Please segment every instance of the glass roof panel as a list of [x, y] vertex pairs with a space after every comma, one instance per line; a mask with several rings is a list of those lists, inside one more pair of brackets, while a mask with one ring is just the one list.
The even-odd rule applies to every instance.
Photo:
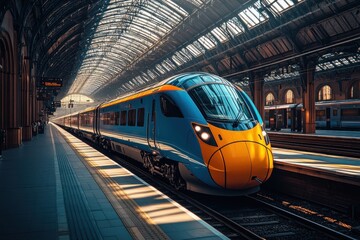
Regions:
[[147, 74], [151, 79], [155, 79], [157, 76], [153, 71], [149, 70], [147, 70]]
[[256, 2], [254, 5], [249, 7], [242, 11], [238, 14], [239, 16], [245, 23], [249, 28], [253, 27], [268, 19], [269, 17], [268, 15], [263, 12], [260, 12], [258, 9], [260, 8], [259, 3], [260, 2]]
[[157, 64], [155, 67], [157, 71], [158, 71], [162, 74], [165, 74], [167, 72], [164, 67], [160, 64]]
[[179, 66], [181, 66], [184, 62], [175, 55], [174, 55], [170, 58]]
[[280, 13], [294, 5], [294, 2], [291, 0], [265, 0], [265, 5], [266, 7], [270, 7], [270, 9], [277, 13]]
[[219, 40], [219, 41], [223, 43], [229, 40], [227, 36], [223, 30], [218, 27], [217, 27], [215, 28], [210, 32]]
[[213, 41], [212, 37], [211, 39], [211, 33], [210, 35], [209, 33], [199, 38], [198, 41], [208, 50], [210, 50], [216, 47], [216, 41]]
[[[95, 32], [88, 31], [90, 35], [84, 37], [87, 41], [86, 51], [77, 75], [72, 86], [70, 88], [68, 94], [75, 93], [80, 93], [90, 95], [114, 80], [120, 73], [126, 69], [138, 58], [156, 44], [177, 25], [188, 16], [188, 13], [180, 6], [171, 0], [136, 1], [130, 0], [110, 0], [107, 7], [102, 14], [101, 20], [94, 26], [89, 28]], [[166, 59], [162, 64], [157, 66], [156, 70], [161, 73], [177, 68], [170, 59]], [[128, 88], [146, 82], [144, 79], [155, 78], [155, 74], [151, 72], [135, 79], [130, 86], [123, 84]], [[175, 56], [176, 60], [184, 63], [188, 59], [184, 53], [178, 52]], [[203, 4], [203, 0], [192, 4]]]
[[345, 65], [349, 65], [350, 63], [347, 58], [340, 58], [339, 60]]
[[187, 47], [186, 45], [186, 49], [195, 57], [197, 57], [203, 54], [204, 52], [200, 50], [196, 47], [194, 43], [193, 44], [189, 44]]
[[182, 55], [185, 60], [185, 61], [189, 61], [193, 59], [193, 57], [187, 48], [183, 48], [178, 52]]
[[203, 3], [204, 2], [207, 0], [186, 0], [190, 2], [192, 2], [190, 3], [197, 5], [195, 6], [200, 7]]
[[172, 63], [170, 59], [167, 59], [162, 62], [162, 66], [167, 70], [170, 71], [176, 69], [176, 66]]
[[227, 29], [229, 33], [234, 37], [244, 32], [245, 30], [243, 26], [238, 19], [239, 18], [234, 17], [225, 23], [226, 24], [225, 27], [223, 27], [226, 31]]

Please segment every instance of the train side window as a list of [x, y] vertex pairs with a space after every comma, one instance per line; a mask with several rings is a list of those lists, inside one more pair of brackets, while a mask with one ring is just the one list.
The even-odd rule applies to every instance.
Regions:
[[144, 126], [144, 108], [139, 108], [137, 111], [137, 126]]
[[122, 126], [126, 125], [127, 119], [127, 111], [125, 110], [123, 111], [121, 111], [120, 116], [120, 125]]
[[119, 121], [120, 113], [119, 112], [115, 112], [115, 122], [114, 123], [115, 125], [119, 125]]
[[100, 120], [103, 125], [108, 125], [108, 120], [107, 122], [108, 118], [107, 116], [108, 114], [104, 112], [103, 112], [101, 113], [100, 114]]
[[167, 117], [174, 117], [183, 118], [183, 114], [181, 112], [179, 108], [173, 101], [170, 97], [164, 95], [160, 97], [161, 106], [161, 110], [163, 114]]
[[108, 125], [115, 125], [115, 112], [109, 112], [108, 115]]
[[135, 126], [136, 120], [136, 109], [132, 109], [128, 111], [128, 126]]

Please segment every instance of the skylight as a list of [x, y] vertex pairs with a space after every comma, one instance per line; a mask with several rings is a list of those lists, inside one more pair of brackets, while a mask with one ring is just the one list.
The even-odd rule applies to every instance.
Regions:
[[[161, 1], [163, 0], [143, 1], [135, 2], [131, 0], [110, 0], [108, 5], [97, 25], [93, 34], [89, 31], [90, 35], [86, 37], [88, 43], [88, 47], [77, 75], [72, 86], [70, 87], [69, 94], [74, 93], [93, 94], [103, 87], [115, 80], [120, 73], [129, 67], [133, 62], [157, 43], [181, 21], [188, 16], [188, 13], [181, 7], [171, 0]], [[162, 64], [164, 68], [168, 70], [175, 69], [174, 64], [168, 60]], [[130, 88], [137, 84], [141, 84], [143, 80], [137, 78], [125, 87]], [[178, 61], [184, 62], [184, 59], [177, 56]], [[159, 72], [163, 72], [162, 68], [157, 67]], [[203, 4], [201, 0], [196, 4]]]
[[244, 10], [239, 13], [239, 16], [249, 28], [253, 27], [268, 19], [269, 18], [267, 14], [259, 11], [260, 5], [259, 7], [259, 2], [257, 2], [252, 6], [251, 6]]

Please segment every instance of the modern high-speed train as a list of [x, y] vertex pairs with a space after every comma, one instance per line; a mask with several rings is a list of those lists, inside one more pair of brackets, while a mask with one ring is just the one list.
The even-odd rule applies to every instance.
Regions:
[[134, 93], [73, 114], [53, 119], [52, 122], [71, 130], [82, 136], [92, 140], [113, 151], [123, 154], [141, 162], [150, 172], [159, 174], [168, 179], [170, 183], [179, 189], [186, 189], [197, 192], [216, 195], [239, 195], [250, 194], [259, 190], [259, 186], [269, 178], [273, 169], [273, 156], [270, 141], [259, 113], [251, 100], [244, 91], [221, 77], [206, 73], [186, 73], [171, 77], [149, 88]]

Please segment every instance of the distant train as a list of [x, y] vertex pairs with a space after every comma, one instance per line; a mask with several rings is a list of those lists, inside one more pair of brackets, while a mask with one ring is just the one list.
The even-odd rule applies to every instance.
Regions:
[[80, 112], [54, 119], [53, 122], [77, 133], [100, 144], [105, 148], [118, 152], [139, 161], [152, 173], [157, 173], [168, 179], [170, 183], [179, 189], [186, 189], [197, 192], [216, 195], [240, 195], [253, 193], [259, 190], [259, 186], [269, 178], [273, 169], [273, 155], [268, 135], [265, 131], [263, 121], [253, 103], [243, 90], [220, 77], [206, 73], [186, 73], [169, 78], [152, 87], [143, 90]]
[[[360, 99], [354, 100], [348, 99], [350, 100], [327, 101], [317, 102], [315, 103], [316, 115], [316, 128], [319, 129], [353, 130], [360, 130]], [[301, 131], [302, 122], [303, 120], [302, 112], [303, 104], [285, 104], [283, 105], [279, 105], [265, 106], [265, 119], [266, 127], [272, 130], [279, 130], [282, 128], [289, 128], [293, 130]]]

